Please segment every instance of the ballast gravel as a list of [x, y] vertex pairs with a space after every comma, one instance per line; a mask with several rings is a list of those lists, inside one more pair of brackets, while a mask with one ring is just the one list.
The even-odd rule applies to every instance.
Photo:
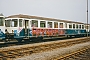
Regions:
[[34, 53], [29, 56], [25, 56], [20, 58], [14, 59], [17, 60], [52, 60], [58, 57], [62, 56], [66, 54], [68, 54], [75, 51], [79, 50], [83, 48], [88, 47], [90, 46], [90, 42], [86, 42], [86, 43], [77, 44], [75, 45], [63, 48], [59, 48], [51, 50], [52, 51], [47, 51], [38, 53]]

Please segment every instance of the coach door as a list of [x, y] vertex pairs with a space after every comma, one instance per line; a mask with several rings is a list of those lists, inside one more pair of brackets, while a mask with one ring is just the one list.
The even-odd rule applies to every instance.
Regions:
[[25, 20], [25, 37], [29, 36], [29, 20]]

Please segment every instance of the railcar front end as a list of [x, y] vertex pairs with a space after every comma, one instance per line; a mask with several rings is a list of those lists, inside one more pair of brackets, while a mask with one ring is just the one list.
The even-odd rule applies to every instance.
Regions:
[[1, 14], [0, 15], [0, 41], [4, 40], [5, 38], [5, 20], [4, 22], [5, 17]]

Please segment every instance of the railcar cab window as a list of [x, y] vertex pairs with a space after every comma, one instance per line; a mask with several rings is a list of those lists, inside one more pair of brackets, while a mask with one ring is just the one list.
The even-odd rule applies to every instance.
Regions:
[[0, 26], [3, 26], [3, 19], [4, 18], [0, 17]]
[[38, 21], [36, 20], [32, 20], [31, 23], [31, 27], [38, 27]]
[[58, 22], [54, 22], [54, 28], [58, 28]]
[[19, 27], [22, 27], [22, 19], [19, 19]]
[[48, 28], [52, 28], [52, 22], [48, 22], [47, 26]]
[[46, 27], [46, 22], [44, 21], [40, 21], [40, 27]]
[[12, 19], [11, 23], [11, 27], [17, 27], [18, 23], [18, 20], [16, 19]]
[[63, 28], [63, 23], [58, 24], [60, 25], [59, 28]]

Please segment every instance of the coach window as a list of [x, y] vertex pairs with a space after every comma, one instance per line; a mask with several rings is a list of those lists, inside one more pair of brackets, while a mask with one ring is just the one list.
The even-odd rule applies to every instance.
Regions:
[[3, 18], [0, 18], [0, 26], [3, 26]]
[[19, 27], [22, 27], [22, 19], [19, 19]]
[[79, 29], [81, 29], [81, 25], [79, 25]]
[[54, 22], [54, 28], [58, 28], [58, 22]]
[[84, 29], [84, 25], [82, 25], [82, 29]]
[[61, 26], [58, 27], [63, 28], [63, 23], [58, 24]]
[[87, 29], [87, 25], [85, 25], [85, 29]]
[[65, 28], [67, 28], [67, 23], [65, 23]]
[[11, 20], [5, 20], [5, 25], [6, 27], [10, 27], [11, 23]]
[[72, 24], [69, 24], [69, 28], [72, 28]]
[[17, 27], [18, 25], [18, 20], [16, 19], [12, 19], [11, 24], [12, 27]]
[[40, 27], [46, 27], [46, 25], [45, 21], [40, 21]]
[[73, 24], [73, 28], [75, 28], [75, 24]]
[[52, 22], [48, 22], [48, 23], [47, 27], [50, 28], [52, 28]]
[[76, 26], [77, 30], [78, 28], [78, 23]]
[[38, 27], [38, 21], [36, 20], [32, 20], [31, 22], [31, 24], [32, 22], [31, 27]]

